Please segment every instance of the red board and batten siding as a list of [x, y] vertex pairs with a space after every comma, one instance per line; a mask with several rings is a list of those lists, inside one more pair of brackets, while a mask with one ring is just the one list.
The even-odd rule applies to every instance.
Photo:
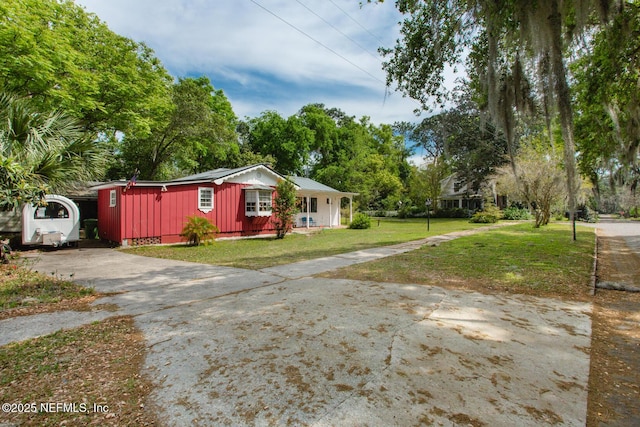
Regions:
[[122, 241], [121, 218], [119, 207], [120, 207], [120, 196], [121, 188], [116, 188], [116, 207], [110, 207], [110, 189], [98, 190], [98, 226], [99, 238], [119, 243]]
[[161, 237], [160, 216], [160, 209], [158, 197], [160, 193], [160, 188], [152, 187], [140, 187], [136, 188], [132, 188], [120, 194], [120, 201], [122, 216], [122, 237], [128, 239], [138, 239], [156, 237]]
[[162, 243], [175, 243], [181, 241], [180, 233], [187, 220], [187, 216], [192, 216], [198, 214], [205, 216], [197, 210], [198, 202], [198, 193], [197, 186], [188, 185], [180, 186], [167, 187], [167, 191], [161, 193], [159, 206], [161, 217], [161, 233]]
[[[161, 187], [150, 187], [136, 186], [123, 193], [123, 187], [114, 187], [117, 193], [116, 207], [109, 207], [109, 193], [111, 189], [103, 189], [98, 191], [98, 216], [100, 237], [122, 244], [125, 239], [130, 244], [143, 239], [154, 239], [164, 243], [176, 243], [182, 240], [180, 234], [188, 216], [196, 215], [209, 218], [219, 229], [222, 235], [245, 235], [258, 234], [272, 231], [271, 217], [251, 218], [245, 216], [244, 193], [241, 189], [246, 185], [231, 183], [225, 183], [219, 185], [210, 184], [191, 184], [167, 186], [165, 191], [161, 191]], [[198, 210], [198, 187], [214, 187], [214, 209], [206, 214]]]

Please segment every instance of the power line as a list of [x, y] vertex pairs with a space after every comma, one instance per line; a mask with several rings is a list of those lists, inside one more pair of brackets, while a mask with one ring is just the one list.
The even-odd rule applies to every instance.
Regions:
[[365, 69], [356, 64], [347, 58], [321, 42], [286, 20], [259, 3], [255, 0], [249, 0], [253, 3], [265, 11], [284, 23], [297, 31], [306, 37], [310, 39], [315, 42], [343, 60], [366, 74], [377, 81], [381, 83], [386, 85], [386, 83]]
[[358, 47], [365, 52], [377, 60], [380, 61], [379, 55], [371, 53], [369, 50], [361, 45], [355, 40], [348, 35], [343, 32], [310, 8], [299, 0], [295, 0], [298, 3], [321, 20], [328, 25], [337, 32], [349, 40]]
[[384, 45], [384, 43], [380, 38], [365, 27], [358, 21], [354, 18], [337, 4], [332, 0], [329, 0], [330, 2], [331, 3], [345, 15], [369, 34], [381, 43], [381, 45]]

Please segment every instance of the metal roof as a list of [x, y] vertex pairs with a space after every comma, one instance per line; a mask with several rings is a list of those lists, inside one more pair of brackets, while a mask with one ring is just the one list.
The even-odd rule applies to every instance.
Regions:
[[301, 191], [315, 192], [322, 193], [330, 193], [338, 195], [340, 194], [345, 195], [357, 195], [358, 193], [347, 192], [343, 192], [306, 177], [292, 176], [291, 178]]
[[[168, 181], [137, 181], [135, 185], [141, 187], [150, 187], [180, 185], [192, 183], [198, 183], [213, 182], [219, 186], [225, 180], [257, 168], [265, 169], [274, 175], [284, 179], [285, 177], [276, 172], [266, 165], [262, 164], [255, 164], [233, 169], [225, 168], [220, 168]], [[299, 191], [347, 196], [354, 196], [359, 194], [357, 193], [340, 191], [309, 178], [296, 176], [292, 176], [288, 178], [293, 181]], [[126, 186], [128, 182], [127, 180], [109, 182], [94, 186], [89, 189], [93, 190], [111, 188], [119, 186]]]
[[246, 166], [232, 169], [226, 168], [220, 168], [196, 174], [172, 180], [172, 182], [196, 181], [201, 180], [208, 180], [212, 181], [216, 180], [241, 173], [249, 170], [255, 168], [261, 167], [266, 168], [275, 173], [276, 173], [263, 164], [253, 164], [255, 165]]
[[[255, 164], [247, 166], [232, 169], [226, 168], [220, 168], [196, 174], [167, 181], [142, 181], [138, 180], [135, 185], [141, 187], [155, 187], [214, 182], [218, 186], [225, 180], [249, 171], [260, 168], [265, 169], [270, 173], [280, 178], [286, 178], [263, 164]], [[118, 181], [113, 181], [90, 187], [90, 190], [97, 190], [127, 185], [129, 181], [123, 180]]]

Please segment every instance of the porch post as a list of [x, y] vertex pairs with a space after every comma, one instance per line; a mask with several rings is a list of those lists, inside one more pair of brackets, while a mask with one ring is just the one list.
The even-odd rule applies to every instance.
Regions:
[[332, 209], [332, 198], [330, 197], [328, 198], [329, 202], [329, 227], [332, 228], [333, 226]]
[[307, 205], [306, 220], [306, 228], [309, 229], [310, 217], [310, 197], [308, 196], [306, 196], [306, 202], [307, 200], [306, 207]]
[[352, 202], [352, 196], [349, 196], [350, 204], [350, 217], [349, 222], [352, 222], [353, 220]]

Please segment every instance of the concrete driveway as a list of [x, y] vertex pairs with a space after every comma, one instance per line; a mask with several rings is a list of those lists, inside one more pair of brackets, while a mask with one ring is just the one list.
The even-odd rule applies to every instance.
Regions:
[[[585, 426], [591, 325], [589, 304], [513, 296], [493, 296], [413, 285], [316, 278], [307, 274], [409, 250], [417, 247], [416, 243], [320, 259], [316, 262], [253, 271], [139, 257], [108, 249], [66, 250], [41, 254], [35, 268], [43, 272], [74, 273], [74, 279], [102, 291], [124, 291], [99, 300], [95, 304], [115, 303], [120, 308], [113, 314], [131, 314], [147, 339], [148, 353], [144, 370], [157, 386], [147, 407], [157, 412], [164, 426], [264, 425], [363, 426], [453, 425], [534, 426], [545, 424]], [[0, 330], [16, 327], [17, 318], [0, 322]]]

